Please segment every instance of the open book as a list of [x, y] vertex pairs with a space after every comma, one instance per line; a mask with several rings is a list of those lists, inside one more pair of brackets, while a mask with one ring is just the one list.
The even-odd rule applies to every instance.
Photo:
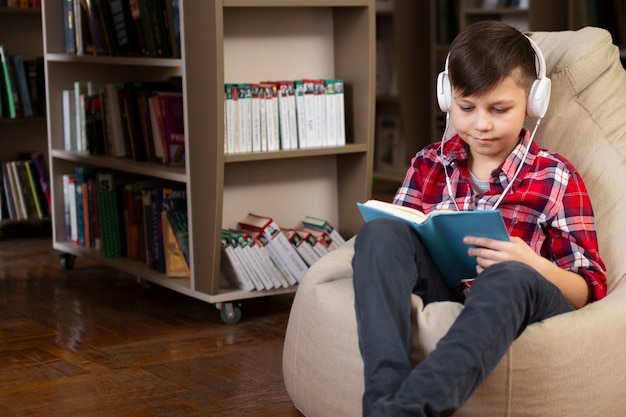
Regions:
[[459, 211], [435, 211], [427, 215], [415, 209], [377, 200], [369, 200], [364, 203], [356, 203], [365, 221], [369, 221], [381, 217], [397, 218], [407, 222], [416, 230], [438, 268], [450, 286], [457, 286], [462, 280], [474, 278], [476, 274], [476, 259], [467, 254], [469, 246], [463, 243], [463, 238], [467, 236], [486, 237], [499, 240], [510, 240], [500, 212], [496, 210]]

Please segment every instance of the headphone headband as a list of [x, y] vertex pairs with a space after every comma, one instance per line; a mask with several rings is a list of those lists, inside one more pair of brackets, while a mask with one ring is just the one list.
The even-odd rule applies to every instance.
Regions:
[[[528, 98], [527, 112], [530, 117], [544, 118], [550, 99], [551, 81], [546, 75], [547, 72], [545, 59], [543, 54], [538, 46], [527, 34], [524, 35], [529, 42], [535, 53], [537, 63], [536, 68], [538, 73], [537, 78], [531, 87]], [[437, 96], [439, 105], [442, 111], [448, 113], [452, 108], [452, 89], [448, 75], [448, 69], [449, 53], [445, 61], [445, 67], [443, 72], [439, 73], [437, 81]]]

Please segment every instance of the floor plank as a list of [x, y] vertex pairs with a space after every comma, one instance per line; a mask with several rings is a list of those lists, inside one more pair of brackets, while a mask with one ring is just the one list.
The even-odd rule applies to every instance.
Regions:
[[215, 306], [155, 286], [149, 291], [137, 284], [132, 277], [78, 258], [72, 271], [63, 270], [57, 253], [51, 249], [51, 238], [44, 232], [29, 238], [19, 233], [5, 233], [6, 238], [0, 241], [0, 417], [31, 417], [194, 416], [302, 417], [289, 400], [282, 379], [282, 348], [292, 295], [249, 300], [242, 304], [243, 320], [236, 325], [224, 325]]

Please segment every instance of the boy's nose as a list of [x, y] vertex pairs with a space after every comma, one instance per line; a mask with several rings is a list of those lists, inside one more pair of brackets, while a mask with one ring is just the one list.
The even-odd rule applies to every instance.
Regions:
[[492, 126], [492, 122], [491, 115], [486, 111], [477, 111], [474, 123], [474, 127], [479, 131], [489, 131]]

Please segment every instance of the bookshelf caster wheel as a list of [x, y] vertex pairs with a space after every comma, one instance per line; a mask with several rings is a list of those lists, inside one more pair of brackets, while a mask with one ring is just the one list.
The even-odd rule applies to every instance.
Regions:
[[76, 258], [76, 256], [75, 255], [67, 254], [61, 254], [60, 256], [60, 260], [61, 266], [63, 270], [72, 270], [74, 266], [74, 262]]
[[218, 309], [220, 309], [220, 316], [223, 322], [227, 324], [236, 324], [241, 320], [242, 316], [241, 308], [239, 306], [232, 303], [227, 303], [221, 304], [221, 302], [219, 306], [218, 304]]
[[136, 281], [139, 286], [144, 292], [148, 293], [152, 293], [155, 289], [155, 285], [152, 283], [148, 281], [138, 277], [136, 277]]

